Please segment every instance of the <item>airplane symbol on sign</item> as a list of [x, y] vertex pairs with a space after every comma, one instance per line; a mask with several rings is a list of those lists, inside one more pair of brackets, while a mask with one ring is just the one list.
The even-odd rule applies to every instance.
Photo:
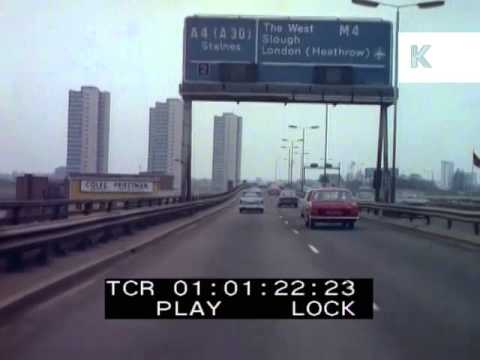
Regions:
[[381, 61], [386, 55], [382, 48], [379, 48], [375, 51], [374, 56], [377, 61]]

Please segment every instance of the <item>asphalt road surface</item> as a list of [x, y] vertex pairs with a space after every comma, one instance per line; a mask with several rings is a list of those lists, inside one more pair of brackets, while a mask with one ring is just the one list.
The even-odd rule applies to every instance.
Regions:
[[[236, 208], [232, 207], [207, 221], [195, 224], [114, 265], [106, 271], [49, 301], [34, 308], [28, 313], [0, 329], [0, 358], [9, 360], [20, 359], [210, 359], [379, 359], [384, 360], [407, 359], [480, 359], [480, 251], [409, 231], [400, 231], [389, 226], [365, 220], [359, 222], [354, 230], [326, 227], [310, 230], [305, 228], [296, 209], [276, 209], [272, 199], [268, 199], [265, 214], [239, 214]], [[373, 277], [375, 281], [375, 320], [104, 320], [104, 283], [105, 277], [347, 277]]]

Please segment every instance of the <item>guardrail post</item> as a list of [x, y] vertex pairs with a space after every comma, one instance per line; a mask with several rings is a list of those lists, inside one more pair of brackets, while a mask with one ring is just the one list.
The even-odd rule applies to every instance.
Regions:
[[78, 250], [83, 251], [87, 249], [88, 247], [88, 246], [92, 245], [91, 235], [89, 234], [84, 234], [83, 236], [82, 234], [76, 247], [77, 249]]
[[61, 241], [56, 241], [58, 242], [54, 242], [52, 246], [52, 250], [56, 256], [65, 256], [69, 253], [68, 252], [69, 249], [63, 246]]
[[452, 227], [452, 220], [451, 219], [447, 219], [447, 228], [450, 230]]
[[129, 223], [125, 223], [122, 227], [123, 227], [123, 232], [125, 235], [129, 235], [133, 234], [132, 226], [133, 225]]
[[108, 227], [107, 226], [104, 231], [99, 240], [102, 243], [106, 243], [113, 238], [114, 235], [113, 232], [112, 228]]
[[86, 202], [85, 204], [84, 202], [83, 214], [85, 215], [89, 215], [91, 213], [92, 207], [92, 203], [90, 202]]
[[48, 217], [45, 215], [46, 211], [46, 207], [44, 206], [40, 206], [40, 220], [44, 220]]
[[126, 200], [123, 205], [124, 209], [129, 209], [129, 202], [130, 201]]
[[431, 221], [431, 217], [427, 215], [426, 218], [426, 224], [429, 225], [430, 225]]
[[480, 233], [480, 224], [478, 223], [474, 223], [474, 229], [475, 235], [479, 235]]
[[62, 205], [54, 205], [53, 208], [52, 219], [55, 220], [60, 218], [61, 211], [62, 207]]
[[20, 212], [21, 208], [19, 207], [13, 207], [11, 210], [11, 218], [10, 223], [14, 225], [18, 225], [20, 222]]
[[40, 251], [36, 257], [36, 262], [41, 265], [45, 265], [48, 263], [49, 257], [49, 249], [48, 245], [46, 245], [41, 247]]
[[106, 210], [107, 212], [111, 212], [113, 208], [113, 201], [108, 201], [107, 204]]
[[7, 271], [12, 272], [17, 270], [21, 270], [23, 267], [23, 262], [22, 253], [20, 252], [15, 252], [11, 254], [10, 254], [7, 259], [7, 268], [6, 266]]

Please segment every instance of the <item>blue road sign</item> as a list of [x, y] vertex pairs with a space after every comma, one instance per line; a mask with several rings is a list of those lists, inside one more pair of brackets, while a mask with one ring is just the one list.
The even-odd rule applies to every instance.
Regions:
[[282, 65], [286, 64], [293, 65], [333, 65], [383, 69], [387, 71], [390, 65], [390, 54], [391, 24], [387, 22], [373, 22], [344, 20], [304, 20], [282, 19], [278, 20], [260, 19], [258, 29], [258, 63], [263, 64]]
[[[392, 103], [394, 96], [391, 78], [392, 56], [392, 23], [382, 20], [352, 19], [293, 18], [209, 17], [194, 16], [186, 18], [184, 32], [184, 71], [181, 91], [183, 96], [200, 99], [226, 100], [292, 101], [366, 103]], [[215, 88], [219, 83], [223, 88]]]
[[185, 23], [185, 27], [184, 32], [186, 48], [185, 53], [187, 63], [226, 63], [230, 62], [241, 63], [252, 63], [255, 61], [256, 23], [256, 19], [230, 18], [187, 17]]

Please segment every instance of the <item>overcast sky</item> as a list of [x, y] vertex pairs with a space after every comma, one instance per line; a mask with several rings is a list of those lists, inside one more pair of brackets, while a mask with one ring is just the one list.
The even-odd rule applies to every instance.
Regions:
[[[390, 9], [372, 9], [355, 6], [348, 0], [297, 0], [293, 1], [253, 0], [232, 1], [218, 0], [135, 0], [88, 1], [0, 0], [0, 32], [1, 36], [0, 77], [0, 173], [13, 171], [49, 172], [66, 161], [68, 89], [79, 89], [83, 85], [93, 85], [111, 93], [110, 172], [132, 173], [147, 167], [148, 110], [155, 102], [178, 96], [178, 86], [181, 79], [183, 19], [191, 14], [215, 14], [354, 17], [380, 17], [393, 21], [395, 13]], [[416, 172], [427, 177], [426, 170], [433, 170], [438, 180], [441, 159], [454, 161], [456, 167], [470, 170], [473, 146], [480, 150], [480, 84], [402, 84], [399, 112], [398, 147], [398, 165], [403, 173]], [[213, 116], [229, 110], [244, 118], [242, 177], [274, 177], [275, 159], [278, 159], [282, 175], [286, 174], [286, 152], [280, 149], [280, 137], [300, 137], [287, 128], [287, 124], [319, 125], [320, 129], [309, 133], [306, 144], [310, 162], [323, 157], [324, 105], [301, 105], [213, 103], [195, 103], [193, 113], [193, 176], [198, 177], [211, 177]], [[329, 125], [329, 156], [346, 167], [353, 161], [364, 166], [374, 166], [379, 111], [376, 107], [338, 106], [332, 109]], [[469, 0], [449, 0], [446, 7], [433, 10], [406, 9], [402, 14], [401, 31], [410, 32], [480, 32], [480, 2]]]

